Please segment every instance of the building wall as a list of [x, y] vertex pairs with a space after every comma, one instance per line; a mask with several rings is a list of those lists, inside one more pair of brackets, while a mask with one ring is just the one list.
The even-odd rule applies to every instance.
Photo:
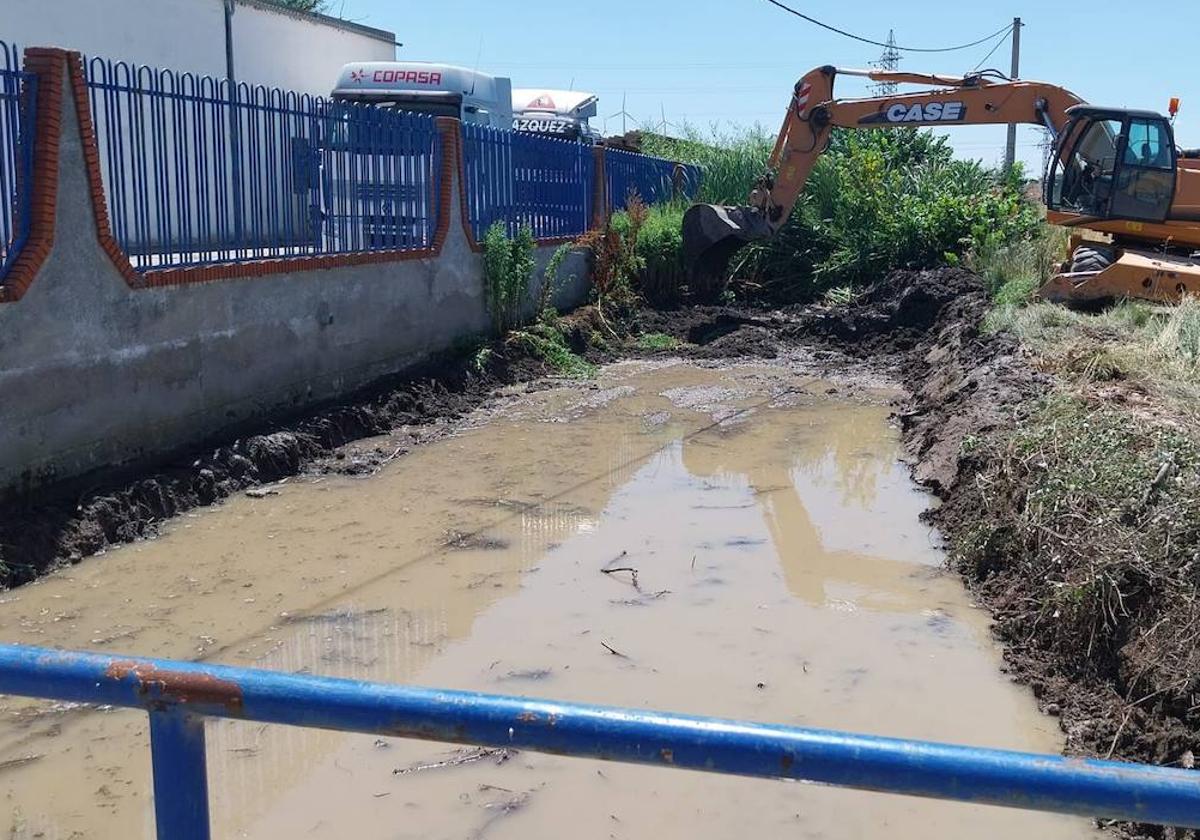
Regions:
[[[88, 113], [82, 79], [55, 95], [47, 86], [38, 99], [59, 112], [39, 116], [40, 145], [53, 149], [54, 169], [42, 170], [43, 154], [33, 177], [42, 195], [27, 252], [21, 255], [33, 273], [0, 309], [0, 492], [32, 489], [97, 470], [150, 459], [266, 417], [342, 396], [450, 346], [456, 339], [489, 331], [480, 255], [463, 228], [457, 166], [443, 168], [439, 247], [420, 257], [371, 255], [373, 262], [355, 265], [355, 256], [267, 261], [151, 280], [122, 265], [100, 216], [104, 202], [92, 142], [79, 126]], [[557, 290], [556, 304], [566, 307], [581, 302], [587, 291], [587, 266], [582, 252], [573, 253], [561, 273], [570, 279]], [[548, 244], [537, 251], [541, 268], [554, 249]], [[456, 160], [457, 143], [448, 140], [447, 160]], [[8, 279], [25, 272], [20, 261]]]
[[[223, 0], [4, 0], [0, 24], [0, 40], [24, 46], [54, 46], [81, 51], [88, 55], [219, 77], [226, 76]], [[373, 36], [275, 9], [255, 0], [238, 0], [234, 16], [235, 71], [239, 80], [319, 95], [329, 94], [344, 63], [356, 60], [389, 60], [395, 57], [394, 36]]]

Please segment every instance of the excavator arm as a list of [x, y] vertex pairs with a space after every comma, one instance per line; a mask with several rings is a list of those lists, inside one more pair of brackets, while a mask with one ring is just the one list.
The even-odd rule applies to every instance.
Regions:
[[[683, 253], [692, 271], [694, 285], [706, 289], [722, 282], [730, 256], [746, 242], [772, 237], [787, 220], [819, 156], [826, 150], [833, 128], [866, 129], [1025, 123], [1047, 127], [1056, 137], [1068, 123], [1067, 109], [1083, 101], [1062, 87], [1040, 82], [1006, 80], [996, 74], [949, 76], [892, 71], [843, 70], [828, 66], [814, 69], [798, 81], [768, 163], [768, 173], [757, 184], [745, 206], [735, 207], [699, 204], [690, 208], [683, 221]], [[882, 83], [929, 85], [936, 89], [907, 94], [840, 100], [832, 98], [837, 75], [863, 76]]]

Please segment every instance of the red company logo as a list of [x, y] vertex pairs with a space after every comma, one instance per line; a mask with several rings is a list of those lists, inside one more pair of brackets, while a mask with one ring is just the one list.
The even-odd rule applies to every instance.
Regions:
[[556, 106], [551, 96], [547, 94], [542, 94], [528, 104], [527, 108], [531, 110], [555, 110]]
[[350, 81], [357, 83], [361, 83], [365, 75], [364, 71], [360, 69], [350, 72]]
[[440, 72], [407, 70], [377, 70], [373, 72], [372, 81], [389, 83], [404, 82], [433, 85], [441, 84], [442, 78]]

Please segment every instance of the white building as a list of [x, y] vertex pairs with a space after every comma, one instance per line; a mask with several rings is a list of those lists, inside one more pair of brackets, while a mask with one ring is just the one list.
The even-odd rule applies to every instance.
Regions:
[[[4, 13], [0, 18], [0, 40], [20, 46], [59, 46], [95, 56], [222, 78], [226, 76], [226, 0], [4, 0]], [[352, 61], [382, 61], [395, 59], [395, 33], [321, 15], [298, 13], [263, 0], [231, 0], [234, 73], [238, 81], [327, 96], [343, 65]]]

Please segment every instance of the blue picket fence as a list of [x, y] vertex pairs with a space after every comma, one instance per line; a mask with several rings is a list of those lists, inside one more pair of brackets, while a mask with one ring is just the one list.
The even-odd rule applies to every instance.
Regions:
[[582, 235], [590, 226], [595, 175], [595, 166], [591, 147], [578, 143], [464, 123], [462, 127], [465, 186], [469, 224], [476, 239], [480, 241], [490, 226], [498, 221], [504, 222], [510, 234], [523, 224], [529, 226], [537, 239]]
[[701, 170], [695, 166], [632, 152], [610, 148], [605, 150], [605, 169], [607, 208], [610, 213], [624, 209], [631, 194], [635, 194], [646, 204], [661, 203], [675, 199], [690, 200], [695, 197], [700, 184]]
[[433, 118], [329, 100], [279, 89], [263, 87], [94, 58], [85, 65], [113, 236], [138, 270], [317, 254], [420, 249], [430, 246], [436, 229], [441, 143]]
[[22, 72], [20, 53], [16, 46], [0, 41], [0, 280], [4, 277], [16, 259], [29, 235], [33, 157], [33, 134], [36, 115], [36, 76]]

